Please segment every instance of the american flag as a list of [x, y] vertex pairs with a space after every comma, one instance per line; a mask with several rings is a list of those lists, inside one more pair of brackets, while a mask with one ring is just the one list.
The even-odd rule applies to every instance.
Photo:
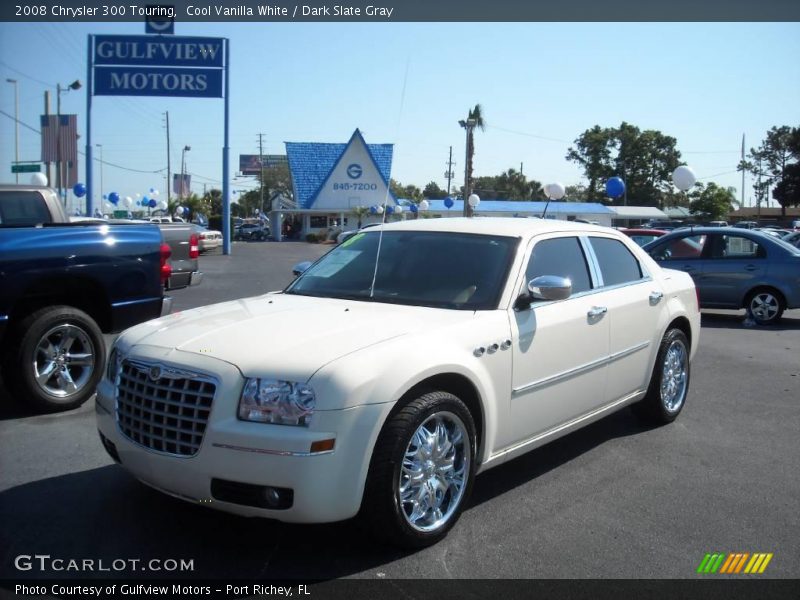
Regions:
[[77, 162], [77, 116], [73, 114], [60, 115], [60, 122], [57, 127], [57, 115], [41, 115], [42, 162], [57, 162], [59, 158], [59, 153], [57, 145], [57, 135], [60, 139], [60, 160], [64, 162]]
[[190, 195], [191, 179], [191, 174], [183, 174], [183, 185], [181, 185], [181, 174], [173, 174], [173, 193], [174, 193], [182, 197]]

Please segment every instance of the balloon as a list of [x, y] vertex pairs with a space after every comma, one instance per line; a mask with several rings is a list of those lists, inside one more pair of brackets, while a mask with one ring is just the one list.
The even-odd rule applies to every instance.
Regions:
[[378, 206], [377, 209], [377, 214], [383, 214], [384, 212], [384, 207], [382, 206]]
[[148, 206], [151, 208], [155, 208], [157, 205], [157, 201], [154, 199], [150, 199], [148, 203]]
[[378, 211], [376, 206], [370, 206], [369, 210], [372, 215], [377, 214]]
[[122, 201], [123, 207], [127, 209], [131, 208], [133, 205], [133, 200], [130, 196], [126, 196]]
[[692, 170], [692, 169], [687, 166], [680, 166], [672, 173], [672, 180], [676, 187], [681, 191], [686, 191], [695, 185], [696, 181], [696, 176]]
[[470, 207], [475, 208], [479, 205], [480, 201], [480, 200], [479, 196], [475, 194], [471, 194], [468, 199], [468, 204], [469, 202]]
[[154, 193], [155, 192], [155, 188], [152, 188], [152, 186], [149, 190], [150, 193]]
[[415, 214], [418, 213], [419, 208], [417, 204], [412, 204], [410, 207], [410, 211]]
[[77, 182], [73, 187], [73, 192], [76, 197], [80, 198], [86, 195], [86, 187], [83, 183]]
[[107, 194], [103, 194], [102, 198], [104, 199], [102, 200], [106, 200], [108, 199], [108, 195]]
[[621, 178], [617, 177], [611, 177], [606, 183], [606, 191], [609, 197], [614, 198], [618, 198], [623, 196], [625, 192], [625, 183]]
[[394, 213], [394, 207], [391, 206], [387, 206], [385, 210], [387, 215], [390, 215]]
[[565, 193], [565, 188], [563, 184], [559, 183], [550, 183], [552, 184], [547, 184], [544, 188], [545, 193], [549, 199], [554, 200], [559, 200], [564, 197]]
[[31, 185], [40, 186], [44, 186], [48, 184], [47, 178], [44, 173], [38, 172], [40, 173], [34, 173], [31, 177]]
[[444, 205], [449, 209], [454, 205], [454, 202], [452, 198], [448, 197], [446, 197], [444, 201]]
[[400, 205], [396, 205], [398, 206], [393, 207], [394, 213], [399, 214], [401, 214], [403, 211], [403, 207]]
[[422, 200], [419, 204], [419, 209], [425, 211], [429, 209], [429, 202], [426, 200]]
[[158, 204], [158, 208], [162, 210], [166, 210], [168, 206], [167, 202], [163, 200], [161, 200]]
[[156, 189], [157, 190], [152, 190], [152, 195], [154, 196], [158, 196], [160, 192]]
[[115, 192], [111, 192], [109, 195], [109, 200], [112, 204], [117, 205], [120, 199], [119, 193]]
[[136, 198], [137, 198], [141, 197], [141, 193], [137, 193], [135, 194]]

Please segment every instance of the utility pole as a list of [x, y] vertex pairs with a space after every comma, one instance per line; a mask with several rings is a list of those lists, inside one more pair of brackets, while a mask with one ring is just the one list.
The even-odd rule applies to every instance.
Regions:
[[260, 176], [260, 200], [261, 202], [260, 211], [262, 215], [264, 211], [264, 176], [263, 153], [263, 133], [258, 133], [259, 143], [259, 154]]
[[104, 170], [103, 167], [104, 163], [103, 158], [103, 144], [95, 144], [95, 146], [99, 148], [100, 152], [100, 202], [98, 203], [102, 210], [103, 204], [103, 192], [104, 188], [103, 175]]
[[166, 127], [167, 155], [167, 200], [168, 206], [171, 201], [171, 188], [172, 184], [171, 179], [170, 146], [170, 140], [169, 117], [169, 112], [165, 111]]
[[520, 177], [524, 176], [523, 175], [523, 162], [521, 162], [520, 165], [520, 169], [519, 174], [520, 172]]
[[742, 138], [741, 157], [742, 175], [741, 198], [740, 208], [743, 209], [745, 208], [745, 170], [744, 166], [745, 156], [745, 136], [744, 132]]
[[452, 168], [456, 163], [452, 159], [452, 146], [450, 146], [449, 151], [449, 159], [447, 163], [448, 168], [444, 175], [447, 180], [447, 195], [449, 198], [451, 189], [451, 182], [454, 177], [454, 173]]

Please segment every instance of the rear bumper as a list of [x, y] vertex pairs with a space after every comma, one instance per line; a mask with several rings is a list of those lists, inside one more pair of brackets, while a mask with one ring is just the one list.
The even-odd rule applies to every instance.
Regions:
[[170, 290], [180, 289], [194, 285], [198, 285], [203, 281], [204, 273], [197, 271], [190, 272], [190, 271], [173, 273], [168, 280], [167, 289]]
[[164, 296], [162, 300], [161, 316], [164, 316], [170, 314], [172, 309], [173, 303], [173, 298], [169, 296]]

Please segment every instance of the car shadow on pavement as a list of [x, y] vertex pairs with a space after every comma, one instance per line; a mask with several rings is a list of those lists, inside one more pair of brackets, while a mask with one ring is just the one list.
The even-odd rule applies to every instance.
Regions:
[[[0, 492], [0, 515], [4, 521], [5, 557], [0, 568], [0, 578], [77, 579], [104, 577], [249, 580], [264, 579], [310, 579], [325, 580], [368, 573], [411, 553], [377, 543], [355, 520], [332, 524], [312, 525], [287, 524], [265, 519], [239, 517], [175, 499], [144, 486], [114, 464], [103, 467], [35, 481]], [[478, 477], [467, 510], [528, 482], [611, 439], [640, 433], [646, 430], [628, 411], [622, 411]], [[14, 556], [38, 554], [65, 559], [101, 559], [106, 568], [119, 558], [127, 561], [122, 570], [107, 572], [20, 572], [14, 566]], [[192, 560], [194, 569], [189, 572], [142, 571], [151, 559]], [[128, 559], [141, 560], [134, 566]]]
[[702, 328], [724, 329], [750, 329], [767, 332], [772, 331], [783, 331], [800, 330], [800, 315], [797, 310], [784, 315], [779, 322], [773, 325], [758, 325], [752, 322], [746, 321], [746, 314], [742, 311], [711, 312], [703, 311], [701, 314], [701, 324]]

